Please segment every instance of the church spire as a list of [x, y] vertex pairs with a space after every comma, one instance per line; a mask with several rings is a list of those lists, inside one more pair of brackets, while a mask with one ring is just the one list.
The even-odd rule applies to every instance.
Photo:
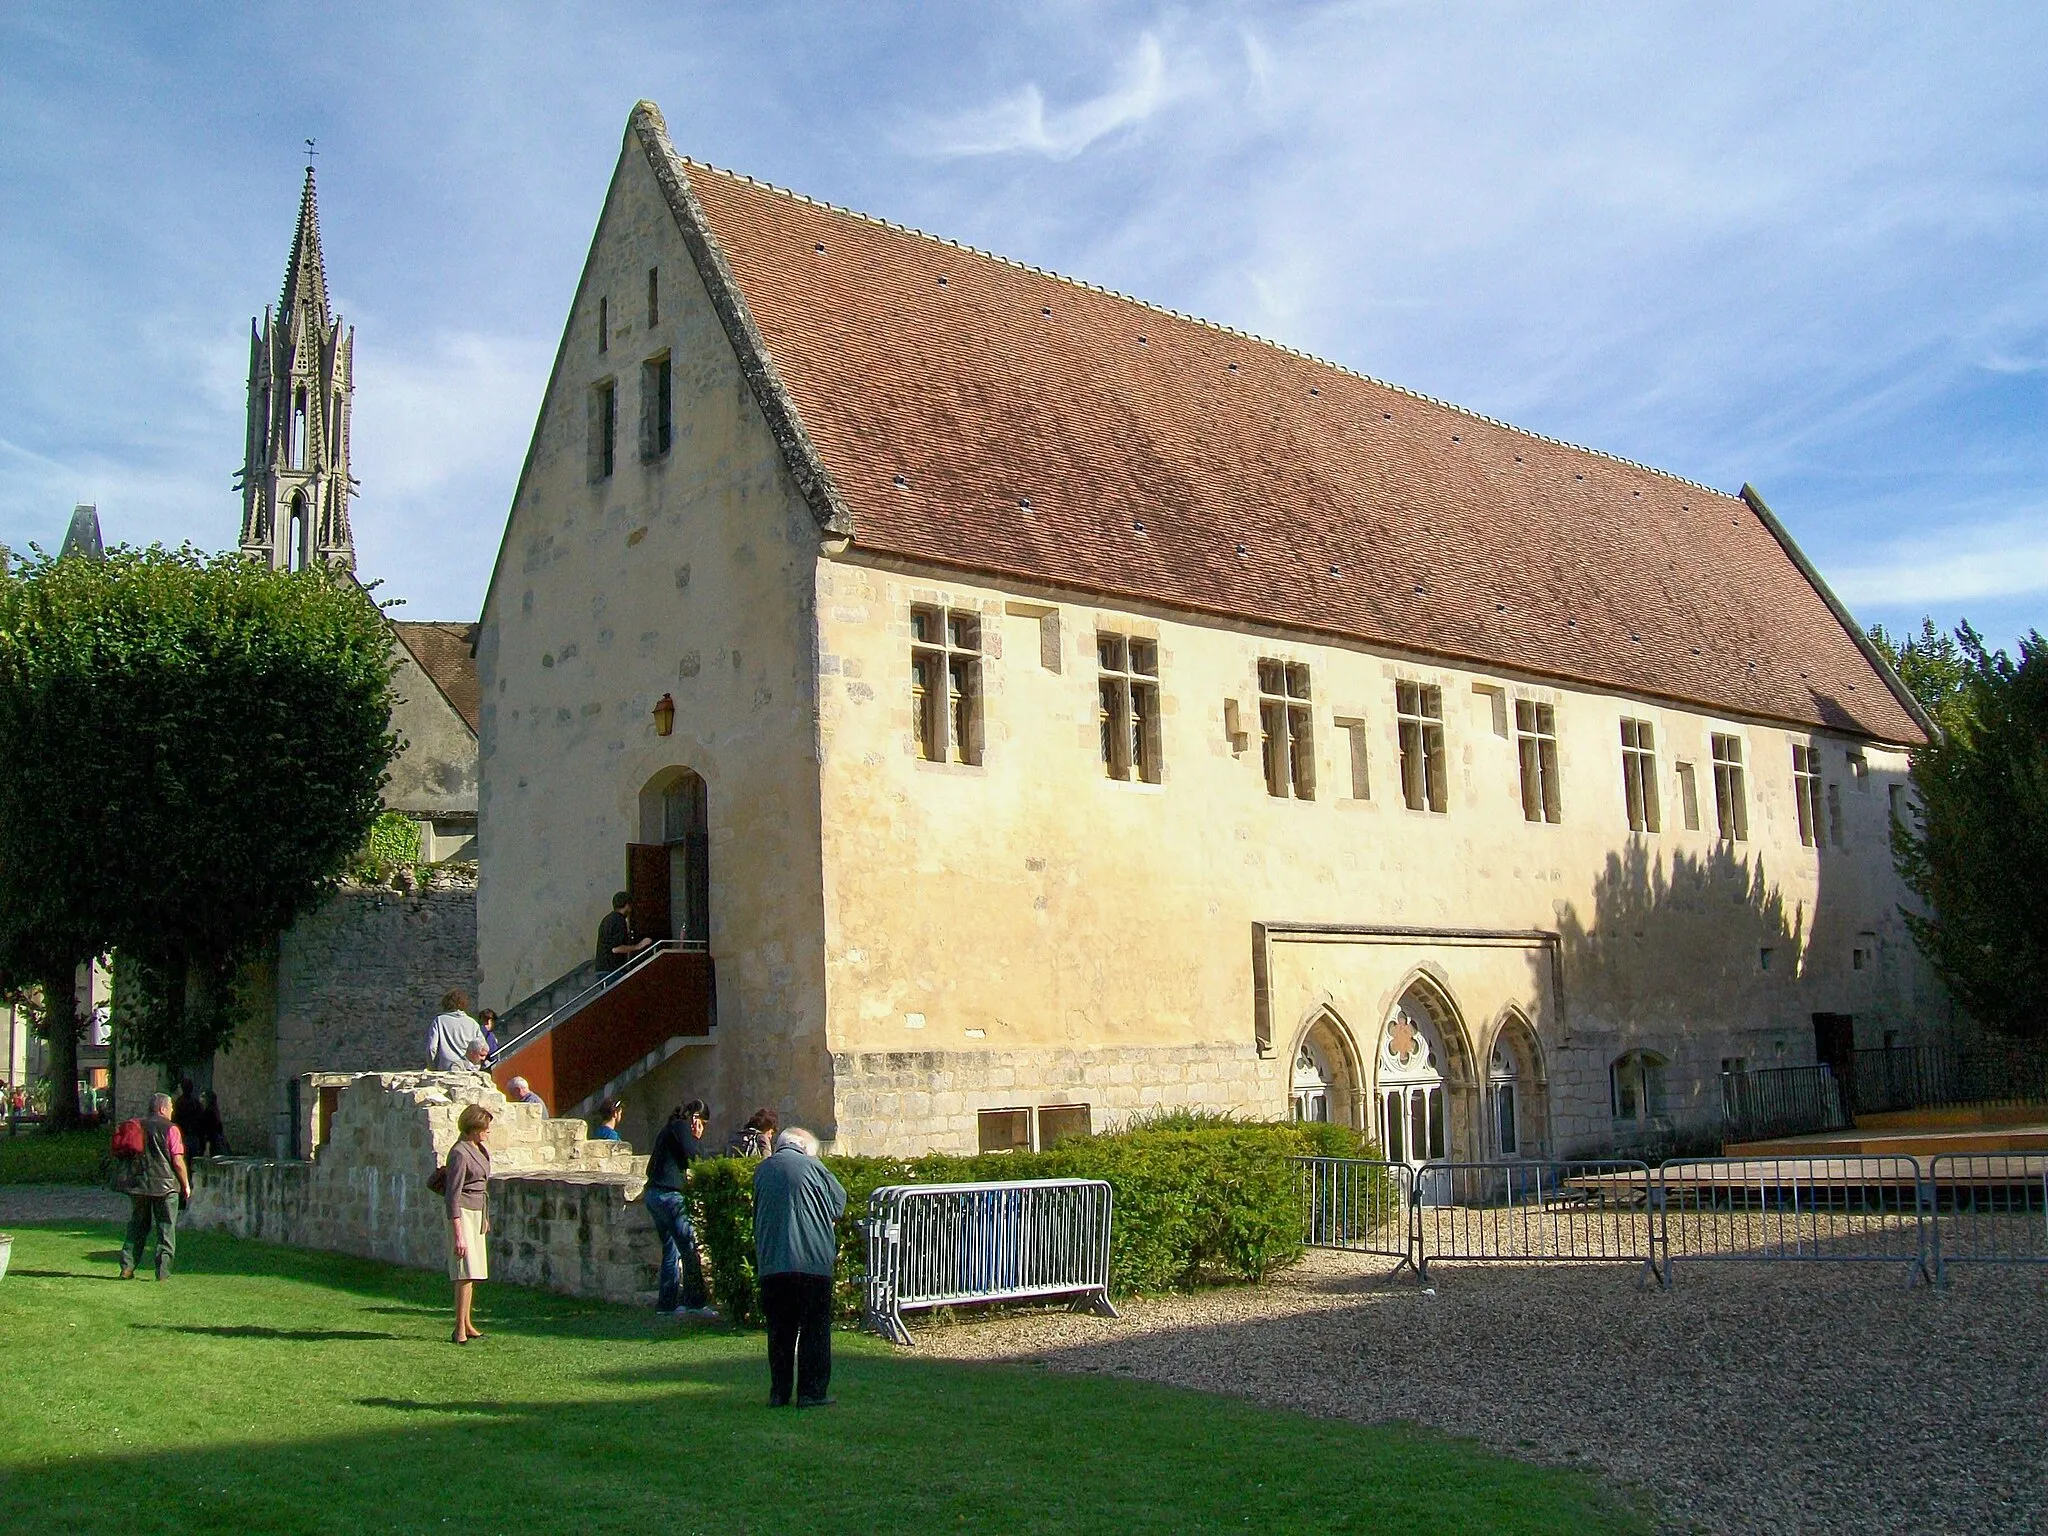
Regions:
[[299, 569], [316, 561], [354, 569], [348, 502], [355, 489], [349, 466], [353, 332], [329, 312], [313, 167], [308, 165], [278, 308], [252, 322], [245, 461], [239, 484], [245, 498], [241, 550], [276, 567]]

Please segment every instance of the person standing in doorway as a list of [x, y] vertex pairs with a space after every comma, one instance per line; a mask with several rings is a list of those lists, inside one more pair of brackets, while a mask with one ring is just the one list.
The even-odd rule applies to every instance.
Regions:
[[172, 1118], [172, 1102], [168, 1094], [158, 1093], [151, 1098], [148, 1115], [141, 1122], [145, 1142], [131, 1191], [131, 1216], [120, 1254], [120, 1278], [132, 1280], [153, 1226], [157, 1235], [155, 1274], [159, 1283], [168, 1279], [175, 1251], [176, 1229], [181, 1200], [190, 1202], [191, 1186], [183, 1136]]
[[699, 1156], [708, 1112], [702, 1100], [693, 1099], [675, 1109], [657, 1137], [650, 1152], [644, 1200], [663, 1247], [656, 1310], [658, 1316], [717, 1317], [717, 1311], [707, 1304], [702, 1268], [687, 1199], [688, 1166], [693, 1157]]
[[818, 1407], [830, 1404], [832, 1291], [837, 1249], [836, 1224], [847, 1206], [846, 1190], [818, 1158], [819, 1143], [809, 1131], [794, 1126], [776, 1135], [773, 1153], [757, 1167], [753, 1179], [755, 1238], [760, 1295], [767, 1326], [771, 1382], [770, 1407], [789, 1405], [794, 1385], [796, 1407]]
[[620, 890], [613, 898], [612, 910], [601, 922], [598, 935], [596, 961], [600, 975], [607, 975], [621, 968], [654, 942], [651, 938], [637, 937], [632, 924], [630, 894]]
[[494, 1115], [480, 1104], [472, 1104], [464, 1108], [458, 1120], [459, 1138], [451, 1148], [444, 1170], [444, 1196], [449, 1224], [450, 1243], [449, 1274], [454, 1286], [456, 1316], [452, 1342], [462, 1344], [484, 1336], [471, 1322], [475, 1283], [488, 1278], [487, 1236], [489, 1231], [487, 1193], [492, 1161], [485, 1139]]

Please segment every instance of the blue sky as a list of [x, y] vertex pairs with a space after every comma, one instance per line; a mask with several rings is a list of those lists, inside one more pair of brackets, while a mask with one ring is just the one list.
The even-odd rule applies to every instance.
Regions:
[[357, 329], [356, 528], [361, 569], [419, 618], [475, 614], [564, 314], [632, 102], [654, 98], [684, 153], [1277, 339], [1458, 404], [1730, 489], [1753, 482], [1864, 621], [1973, 620], [1999, 644], [2045, 622], [2048, 564], [2048, 8], [1944, 6], [1124, 5], [691, 5], [35, 6], [11, 0], [0, 27], [0, 543], [55, 542], [74, 500], [97, 501], [109, 539], [227, 545], [236, 538], [248, 324], [281, 284], [307, 136], [318, 139], [323, 230], [335, 305]]

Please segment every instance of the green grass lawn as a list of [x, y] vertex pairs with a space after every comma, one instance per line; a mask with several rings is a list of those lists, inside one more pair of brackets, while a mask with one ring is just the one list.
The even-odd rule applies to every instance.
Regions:
[[1643, 1516], [1587, 1474], [1531, 1467], [1429, 1433], [1333, 1423], [1126, 1380], [925, 1361], [857, 1335], [837, 1339], [834, 1409], [768, 1410], [761, 1336], [657, 1323], [642, 1312], [507, 1287], [482, 1287], [477, 1321], [490, 1337], [461, 1348], [450, 1345], [447, 1282], [432, 1274], [195, 1233], [181, 1236], [178, 1272], [169, 1284], [115, 1279], [113, 1227], [16, 1228], [11, 1271], [0, 1282], [0, 1508], [10, 1529], [79, 1532], [603, 1532], [990, 1532], [1373, 1531], [1601, 1533], [1647, 1529]]
[[0, 1184], [84, 1184], [105, 1183], [108, 1172], [107, 1157], [112, 1131], [108, 1128], [49, 1134], [38, 1129], [17, 1134], [0, 1134]]

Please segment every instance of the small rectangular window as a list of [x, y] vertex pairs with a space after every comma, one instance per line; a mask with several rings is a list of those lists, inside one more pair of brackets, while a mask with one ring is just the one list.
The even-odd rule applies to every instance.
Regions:
[[660, 321], [658, 268], [650, 268], [647, 277], [647, 323], [650, 329], [659, 325]]
[[1397, 723], [1402, 786], [1405, 805], [1412, 810], [1442, 813], [1447, 810], [1447, 782], [1441, 689], [1412, 682], [1396, 682]]
[[1741, 739], [1733, 735], [1711, 734], [1710, 743], [1713, 762], [1718, 834], [1723, 841], [1740, 842], [1747, 839], [1746, 796]]
[[617, 423], [616, 380], [606, 379], [592, 386], [589, 397], [588, 420], [588, 477], [594, 482], [608, 478], [614, 473]]
[[1260, 711], [1267, 787], [1273, 797], [1313, 800], [1315, 790], [1312, 714], [1309, 665], [1262, 658], [1257, 667], [1260, 692]]
[[1555, 824], [1560, 821], [1559, 769], [1554, 705], [1519, 698], [1515, 705], [1516, 734], [1523, 808], [1526, 821]]
[[1099, 705], [1102, 759], [1109, 778], [1160, 783], [1158, 642], [1105, 632], [1098, 633]]
[[1006, 1108], [980, 1111], [977, 1117], [978, 1149], [981, 1153], [1031, 1151], [1032, 1113], [1030, 1108]]
[[598, 309], [597, 332], [597, 350], [600, 356], [608, 353], [609, 337], [608, 297], [600, 297]]
[[1694, 764], [1681, 760], [1674, 765], [1680, 789], [1683, 827], [1690, 831], [1698, 831], [1701, 824], [1700, 820], [1699, 801]]
[[643, 459], [654, 459], [666, 454], [672, 445], [672, 374], [670, 353], [664, 352], [642, 364], [642, 438], [641, 451]]
[[1088, 1136], [1092, 1133], [1090, 1105], [1046, 1105], [1037, 1111], [1039, 1149], [1044, 1149], [1071, 1138]]
[[1792, 748], [1794, 793], [1800, 839], [1803, 846], [1817, 846], [1821, 836], [1822, 812], [1819, 749], [1796, 743]]
[[1651, 833], [1660, 832], [1660, 806], [1656, 766], [1654, 728], [1651, 722], [1625, 718], [1620, 723], [1625, 800], [1629, 825], [1632, 831]]
[[1888, 785], [1888, 804], [1890, 819], [1895, 822], [1904, 822], [1906, 809], [1905, 786], [1898, 784]]
[[927, 761], [978, 764], [982, 761], [980, 617], [974, 612], [919, 605], [912, 607], [912, 718], [918, 756]]
[[1863, 753], [1856, 751], [1849, 751], [1846, 755], [1849, 774], [1859, 791], [1867, 792], [1869, 787], [1869, 767], [1867, 758]]
[[1844, 843], [1844, 823], [1839, 783], [1830, 783], [1827, 788], [1828, 821], [1831, 841], [1835, 847], [1840, 848]]
[[1366, 720], [1353, 717], [1337, 717], [1334, 722], [1343, 737], [1347, 747], [1349, 767], [1349, 798], [1360, 801], [1370, 799], [1369, 764], [1369, 747]]

